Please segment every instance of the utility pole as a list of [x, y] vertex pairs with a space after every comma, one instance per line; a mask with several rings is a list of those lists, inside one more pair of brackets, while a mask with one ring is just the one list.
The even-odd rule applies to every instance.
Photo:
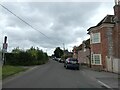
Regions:
[[65, 59], [65, 44], [63, 42], [63, 51], [64, 61]]
[[65, 44], [63, 42], [63, 49], [65, 52]]

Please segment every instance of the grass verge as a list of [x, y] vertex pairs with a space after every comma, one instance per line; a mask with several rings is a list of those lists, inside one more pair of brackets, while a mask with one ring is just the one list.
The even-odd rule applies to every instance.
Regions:
[[2, 66], [0, 64], [0, 80], [2, 80]]
[[17, 66], [4, 65], [2, 68], [2, 79], [4, 79], [9, 76], [13, 75], [20, 72], [27, 70], [27, 68], [25, 68]]

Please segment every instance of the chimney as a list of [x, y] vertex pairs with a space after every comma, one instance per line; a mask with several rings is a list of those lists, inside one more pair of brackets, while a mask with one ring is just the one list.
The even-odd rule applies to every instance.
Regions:
[[114, 13], [115, 17], [115, 21], [116, 23], [120, 22], [120, 0], [115, 0]]
[[118, 5], [120, 5], [120, 0], [118, 1]]

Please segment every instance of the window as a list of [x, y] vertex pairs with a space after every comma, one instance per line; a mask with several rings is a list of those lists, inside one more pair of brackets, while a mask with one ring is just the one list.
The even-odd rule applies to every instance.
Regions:
[[91, 35], [91, 43], [100, 43], [100, 33], [94, 33], [92, 34]]
[[92, 54], [91, 56], [91, 60], [92, 64], [99, 65], [101, 65], [101, 54]]
[[92, 65], [94, 63], [93, 58], [93, 54], [91, 54], [91, 59]]

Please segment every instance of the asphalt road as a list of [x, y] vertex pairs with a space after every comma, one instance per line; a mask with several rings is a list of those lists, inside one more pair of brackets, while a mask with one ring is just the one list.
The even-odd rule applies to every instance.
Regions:
[[78, 70], [65, 69], [63, 65], [63, 63], [60, 63], [56, 61], [50, 60], [51, 61], [47, 63], [48, 64], [38, 66], [34, 68], [31, 70], [29, 70], [23, 73], [19, 73], [21, 74], [15, 76], [11, 78], [9, 78], [3, 81], [3, 88], [102, 88], [100, 84], [95, 80], [88, 75], [86, 75], [82, 69]]

